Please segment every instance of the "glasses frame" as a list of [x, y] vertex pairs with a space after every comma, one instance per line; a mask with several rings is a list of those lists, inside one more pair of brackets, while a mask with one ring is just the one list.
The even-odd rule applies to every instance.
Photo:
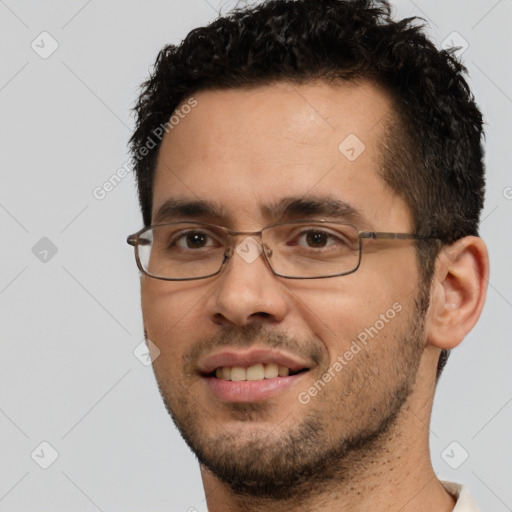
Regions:
[[222, 270], [224, 265], [233, 254], [235, 245], [233, 243], [229, 244], [224, 252], [224, 256], [219, 268], [216, 272], [204, 276], [187, 278], [169, 278], [153, 275], [149, 273], [143, 268], [139, 255], [138, 246], [141, 245], [141, 235], [153, 228], [161, 226], [166, 226], [176, 224], [188, 224], [196, 226], [201, 226], [219, 229], [225, 233], [228, 240], [242, 235], [249, 236], [256, 236], [260, 238], [265, 230], [283, 225], [292, 224], [302, 224], [306, 223], [317, 224], [327, 223], [332, 224], [350, 226], [356, 229], [358, 233], [358, 240], [359, 250], [357, 266], [352, 270], [336, 274], [324, 276], [302, 277], [287, 276], [279, 273], [274, 270], [268, 258], [272, 255], [272, 251], [262, 243], [264, 260], [271, 271], [276, 276], [288, 279], [321, 279], [344, 276], [356, 272], [360, 266], [362, 255], [362, 240], [367, 239], [378, 240], [376, 239], [389, 240], [424, 240], [435, 239], [438, 237], [432, 236], [424, 236], [408, 233], [385, 232], [369, 231], [362, 231], [354, 225], [350, 223], [333, 221], [326, 219], [298, 219], [275, 223], [265, 227], [258, 231], [235, 231], [223, 226], [209, 223], [189, 221], [177, 221], [145, 226], [137, 232], [128, 236], [126, 242], [134, 248], [135, 257], [138, 269], [145, 275], [152, 278], [167, 281], [188, 281], [206, 279], [218, 275]]

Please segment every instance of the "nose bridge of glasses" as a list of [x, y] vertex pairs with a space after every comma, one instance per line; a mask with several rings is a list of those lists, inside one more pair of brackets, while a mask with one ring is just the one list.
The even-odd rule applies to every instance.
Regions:
[[[248, 239], [253, 240], [261, 247], [263, 247], [262, 239], [262, 235], [264, 230], [254, 231], [242, 231], [226, 230], [225, 232], [227, 236], [226, 251], [231, 250], [231, 255], [233, 250], [244, 244]], [[253, 237], [258, 237], [260, 240], [260, 242], [256, 242]], [[242, 237], [243, 235], [243, 239], [238, 243], [236, 241]]]
[[[224, 261], [231, 257], [236, 253], [247, 263], [253, 263], [262, 253], [265, 260], [272, 254], [272, 250], [263, 242], [263, 234], [265, 229], [257, 231], [243, 231], [225, 230], [228, 239], [224, 253]], [[244, 237], [239, 242], [240, 237]], [[257, 237], [259, 241], [254, 238]]]
[[229, 237], [234, 238], [244, 235], [249, 236], [257, 236], [261, 238], [262, 232], [263, 234], [264, 229], [257, 231], [242, 231], [226, 230], [226, 234], [227, 233]]

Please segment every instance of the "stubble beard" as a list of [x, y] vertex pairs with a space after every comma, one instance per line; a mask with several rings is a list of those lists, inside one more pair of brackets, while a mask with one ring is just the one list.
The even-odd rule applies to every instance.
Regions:
[[[424, 324], [428, 301], [427, 290], [421, 290], [415, 302], [415, 310], [410, 316], [405, 331], [396, 344], [394, 367], [399, 369], [389, 382], [384, 380], [386, 387], [384, 398], [377, 407], [356, 401], [362, 412], [360, 419], [356, 413], [350, 418], [351, 426], [356, 425], [351, 431], [332, 431], [333, 417], [339, 416], [345, 404], [341, 398], [337, 402], [339, 411], [333, 411], [333, 402], [327, 399], [340, 391], [331, 383], [314, 400], [325, 399], [323, 410], [317, 408], [297, 418], [297, 423], [286, 429], [276, 428], [253, 437], [244, 436], [243, 423], [240, 429], [241, 437], [225, 431], [212, 435], [207, 431], [208, 415], [199, 415], [197, 401], [179, 395], [179, 390], [166, 390], [156, 371], [158, 385], [166, 408], [185, 441], [203, 466], [231, 489], [235, 495], [261, 501], [287, 501], [300, 503], [316, 494], [327, 492], [343, 482], [354, 478], [364, 465], [385, 449], [386, 436], [394, 426], [401, 410], [413, 390], [423, 350]], [[232, 417], [246, 423], [262, 417], [268, 412], [265, 404], [231, 404]], [[359, 367], [356, 371], [362, 376], [349, 393], [356, 393], [360, 385], [383, 386], [383, 381], [376, 375], [372, 382], [363, 382], [368, 374]], [[244, 338], [249, 345], [251, 340], [261, 340], [261, 329], [255, 329]], [[362, 363], [379, 363], [359, 354], [354, 359], [359, 358]], [[279, 346], [279, 340], [273, 339], [268, 345]], [[344, 382], [349, 385], [358, 379]], [[378, 338], [371, 343], [379, 343]], [[348, 396], [344, 389], [343, 396]]]

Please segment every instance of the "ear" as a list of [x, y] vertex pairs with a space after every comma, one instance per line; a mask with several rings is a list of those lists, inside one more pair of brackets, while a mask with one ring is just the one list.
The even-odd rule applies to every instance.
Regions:
[[427, 319], [427, 338], [430, 344], [441, 349], [451, 349], [459, 345], [476, 323], [481, 313], [485, 300], [489, 274], [489, 260], [486, 245], [480, 237], [469, 236], [460, 239], [448, 246], [444, 247], [438, 257], [431, 289], [431, 299]]

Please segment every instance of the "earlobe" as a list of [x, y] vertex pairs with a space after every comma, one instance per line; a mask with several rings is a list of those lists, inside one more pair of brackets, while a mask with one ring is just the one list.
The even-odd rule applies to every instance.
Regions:
[[460, 239], [440, 251], [431, 288], [431, 301], [427, 317], [427, 338], [430, 344], [441, 349], [451, 349], [459, 345], [476, 323], [481, 313], [485, 300], [489, 274], [489, 262], [487, 248], [481, 237], [469, 236]]

